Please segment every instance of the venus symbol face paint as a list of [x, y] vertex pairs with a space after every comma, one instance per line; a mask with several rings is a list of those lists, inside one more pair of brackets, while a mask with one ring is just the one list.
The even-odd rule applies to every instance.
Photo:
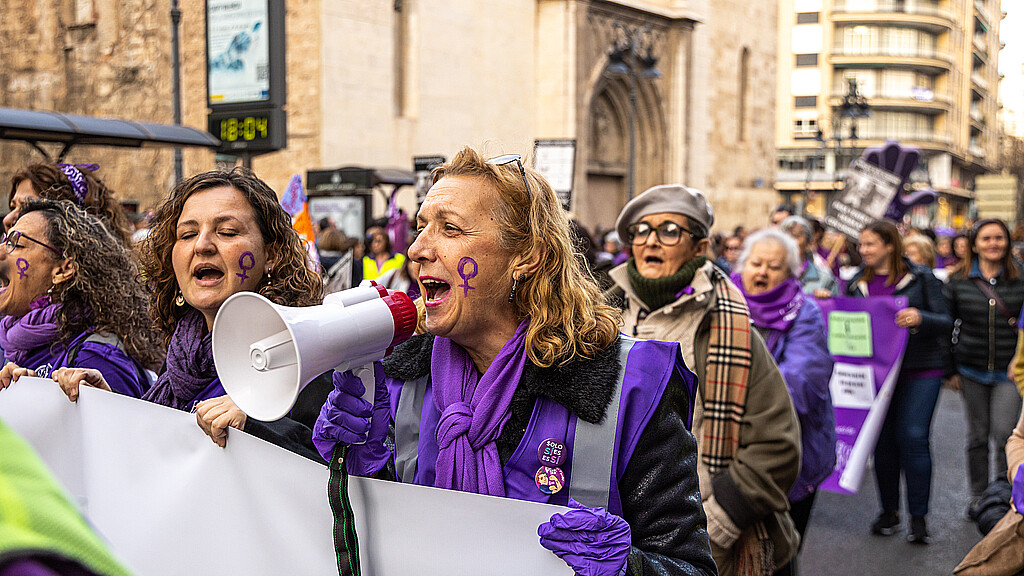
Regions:
[[26, 273], [29, 267], [29, 264], [27, 260], [23, 258], [17, 258], [16, 263], [20, 280], [26, 277]]
[[255, 257], [252, 252], [246, 251], [240, 256], [238, 261], [241, 272], [236, 274], [240, 279], [240, 284], [244, 283], [248, 277], [248, 271], [252, 270], [255, 265]]
[[[458, 273], [463, 279], [463, 283], [457, 286], [464, 288], [464, 296], [468, 296], [468, 291], [475, 288], [469, 284], [469, 280], [478, 275], [478, 266], [474, 258], [468, 257], [462, 257], [458, 265]], [[467, 271], [468, 265], [472, 265], [471, 271]]]

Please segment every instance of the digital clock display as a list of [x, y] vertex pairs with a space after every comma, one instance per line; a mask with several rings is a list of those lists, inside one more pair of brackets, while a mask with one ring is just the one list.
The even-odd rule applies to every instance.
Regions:
[[243, 117], [234, 117], [220, 120], [219, 125], [219, 138], [225, 142], [234, 142], [239, 140], [252, 141], [258, 139], [263, 139], [268, 137], [268, 127], [269, 121], [267, 117], [263, 116], [247, 116]]
[[284, 133], [283, 126], [284, 114], [277, 111], [248, 111], [232, 113], [211, 113], [208, 118], [208, 132], [221, 140], [221, 150], [228, 152], [249, 150], [254, 151], [272, 151], [284, 147], [283, 139], [279, 136]]

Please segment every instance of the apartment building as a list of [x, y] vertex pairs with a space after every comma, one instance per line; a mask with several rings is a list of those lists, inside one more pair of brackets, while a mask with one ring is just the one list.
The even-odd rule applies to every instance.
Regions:
[[778, 150], [775, 188], [782, 198], [804, 206], [812, 214], [823, 215], [831, 195], [842, 186], [845, 168], [867, 148], [893, 141], [922, 150], [921, 162], [912, 177], [916, 186], [930, 186], [940, 194], [937, 203], [915, 209], [910, 217], [915, 225], [963, 227], [970, 217], [977, 176], [993, 172], [998, 162], [998, 82], [999, 24], [1004, 16], [998, 0], [780, 0], [776, 141]]

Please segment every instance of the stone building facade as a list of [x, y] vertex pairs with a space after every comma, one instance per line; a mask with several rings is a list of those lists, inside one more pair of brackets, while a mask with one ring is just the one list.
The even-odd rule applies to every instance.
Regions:
[[[719, 228], [762, 221], [773, 200], [775, 63], [777, 0], [488, 0], [392, 0], [380, 3], [351, 0], [288, 0], [286, 4], [288, 149], [253, 159], [253, 168], [280, 192], [292, 175], [314, 169], [350, 166], [411, 168], [411, 156], [441, 154], [450, 157], [466, 144], [490, 154], [517, 152], [529, 155], [537, 138], [573, 138], [577, 140], [573, 211], [586, 226], [608, 229], [629, 195], [630, 77], [608, 74], [609, 51], [631, 37], [638, 55], [654, 57], [660, 78], [636, 78], [634, 190], [638, 193], [651, 185], [676, 181], [705, 190], [716, 209]], [[6, 0], [16, 17], [0, 20], [0, 106], [51, 110], [170, 123], [171, 119], [169, 0]], [[72, 152], [70, 160], [100, 162], [104, 178], [124, 196], [149, 206], [165, 194], [172, 181], [170, 150], [81, 149]], [[181, 0], [183, 122], [192, 127], [206, 127], [203, 0]], [[38, 153], [22, 143], [0, 142], [0, 182]], [[217, 166], [212, 152], [195, 150], [185, 152], [185, 174]], [[409, 211], [415, 207], [414, 194], [401, 192], [398, 199]], [[639, 59], [628, 62], [639, 75]]]

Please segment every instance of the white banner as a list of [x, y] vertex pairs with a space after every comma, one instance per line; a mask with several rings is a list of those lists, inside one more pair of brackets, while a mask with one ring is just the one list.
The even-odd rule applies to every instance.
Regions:
[[[198, 427], [192, 414], [94, 389], [83, 389], [78, 404], [71, 404], [52, 380], [24, 378], [0, 393], [0, 417], [32, 445], [113, 549], [138, 574], [337, 574], [332, 537], [333, 521], [326, 494], [329, 473], [325, 467], [243, 433], [231, 431], [226, 449], [216, 447]], [[362, 572], [368, 576], [421, 574], [469, 575], [572, 574], [564, 562], [540, 546], [536, 528], [561, 507], [362, 478], [351, 478], [350, 493], [357, 524]]]

